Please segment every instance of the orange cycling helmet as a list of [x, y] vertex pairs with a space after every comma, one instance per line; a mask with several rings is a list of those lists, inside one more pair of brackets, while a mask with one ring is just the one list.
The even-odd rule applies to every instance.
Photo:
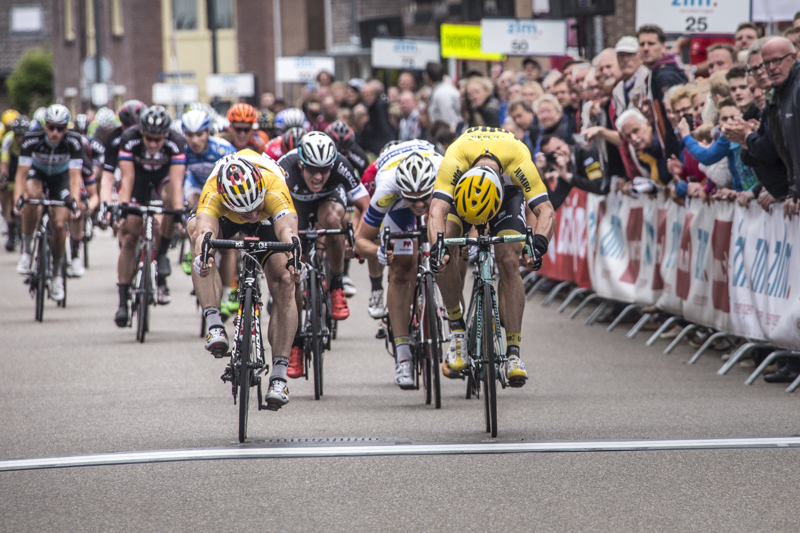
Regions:
[[258, 115], [254, 107], [246, 103], [236, 103], [227, 111], [227, 118], [231, 123], [238, 122], [254, 124], [258, 120]]

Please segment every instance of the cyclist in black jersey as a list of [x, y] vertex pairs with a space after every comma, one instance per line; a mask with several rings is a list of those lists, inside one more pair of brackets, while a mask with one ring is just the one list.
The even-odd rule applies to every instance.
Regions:
[[[83, 160], [83, 145], [79, 134], [66, 130], [71, 117], [69, 110], [64, 105], [54, 104], [47, 108], [44, 119], [44, 128], [25, 135], [20, 149], [15, 186], [15, 206], [23, 194], [28, 199], [40, 199], [46, 189], [51, 200], [61, 200], [70, 203], [80, 198]], [[53, 279], [49, 294], [54, 301], [61, 301], [64, 297], [64, 284], [61, 275], [65, 252], [66, 226], [70, 218], [69, 207], [54, 207], [52, 222]], [[17, 268], [18, 273], [25, 275], [31, 272], [31, 256], [33, 237], [38, 216], [37, 206], [27, 205], [22, 209], [22, 230], [23, 248]]]
[[[104, 143], [105, 150], [103, 168], [103, 177], [101, 185], [101, 201], [106, 204], [112, 201], [113, 195], [117, 188], [115, 173], [117, 169], [121, 138], [124, 132], [131, 127], [138, 124], [141, 112], [146, 106], [140, 100], [129, 100], [123, 104], [118, 113], [120, 125], [107, 134]], [[109, 124], [99, 123], [100, 129], [109, 126]], [[110, 216], [106, 216], [106, 224], [110, 220]]]
[[[104, 147], [98, 140], [81, 133], [81, 138], [84, 150], [82, 173], [82, 188], [79, 202], [81, 209], [81, 217], [69, 221], [70, 241], [70, 254], [71, 260], [67, 266], [67, 276], [72, 277], [81, 277], [86, 273], [80, 255], [81, 246], [84, 235], [85, 217], [91, 216], [100, 205], [97, 185], [98, 178], [102, 178], [104, 153]], [[76, 127], [72, 130], [79, 134], [80, 130]]]
[[[121, 180], [119, 195], [119, 203], [133, 203], [143, 205], [154, 199], [161, 199], [167, 209], [179, 209], [183, 208], [183, 189], [182, 185], [185, 168], [185, 140], [182, 135], [170, 128], [172, 121], [166, 110], [159, 104], [145, 109], [140, 116], [140, 124], [127, 130], [121, 138], [119, 157]], [[118, 264], [118, 272], [120, 303], [115, 319], [118, 326], [123, 327], [127, 325], [129, 287], [135, 268], [134, 256], [142, 226], [142, 218], [130, 214], [120, 227], [119, 236], [121, 247]], [[155, 227], [155, 242], [159, 243], [157, 258], [158, 303], [166, 306], [171, 300], [165, 279], [170, 273], [170, 265], [166, 255], [174, 232], [173, 216], [165, 214]]]
[[355, 134], [351, 128], [341, 120], [337, 120], [331, 124], [325, 129], [325, 133], [331, 137], [335, 144], [338, 152], [346, 157], [358, 174], [359, 178], [363, 177], [366, 169], [370, 162], [365, 152], [355, 141]]

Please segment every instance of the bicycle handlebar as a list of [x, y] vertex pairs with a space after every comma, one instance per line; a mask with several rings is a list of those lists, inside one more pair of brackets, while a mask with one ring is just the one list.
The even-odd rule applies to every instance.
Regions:
[[218, 249], [232, 249], [252, 251], [267, 251], [269, 250], [287, 252], [293, 252], [293, 257], [290, 263], [294, 267], [296, 272], [299, 272], [300, 266], [300, 243], [297, 237], [293, 235], [291, 243], [268, 241], [262, 241], [256, 237], [246, 237], [242, 240], [211, 239], [213, 233], [207, 232], [204, 237], [201, 254], [201, 262], [204, 268], [208, 265], [208, 260], [211, 248]]
[[341, 235], [346, 235], [350, 247], [354, 248], [354, 234], [352, 224], [352, 222], [348, 222], [346, 228], [338, 229], [317, 229], [301, 230], [298, 232], [300, 236], [310, 240], [317, 240], [319, 237]]
[[507, 243], [513, 243], [524, 242], [523, 254], [536, 259], [533, 244], [533, 233], [532, 228], [528, 226], [524, 235], [486, 236], [482, 235], [476, 238], [469, 238], [465, 237], [457, 238], [449, 238], [445, 239], [442, 231], [438, 232], [437, 237], [438, 248], [440, 255], [439, 260], [443, 258], [445, 246], [463, 246], [472, 245], [487, 248], [493, 245]]
[[185, 209], [171, 209], [161, 206], [143, 205], [119, 204], [118, 208], [122, 214], [165, 214], [169, 215], [182, 216], [186, 213]]
[[20, 197], [17, 203], [17, 211], [20, 211], [24, 205], [39, 205], [47, 207], [49, 206], [58, 207], [67, 207], [75, 215], [78, 211], [78, 203], [73, 199], [69, 202], [60, 200], [38, 199], [25, 199], [24, 197]]

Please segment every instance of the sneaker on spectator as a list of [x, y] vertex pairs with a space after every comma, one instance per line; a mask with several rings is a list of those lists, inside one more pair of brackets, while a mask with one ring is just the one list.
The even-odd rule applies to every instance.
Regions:
[[679, 335], [683, 328], [677, 325], [672, 328], [664, 333], [660, 334], [659, 339], [674, 339]]

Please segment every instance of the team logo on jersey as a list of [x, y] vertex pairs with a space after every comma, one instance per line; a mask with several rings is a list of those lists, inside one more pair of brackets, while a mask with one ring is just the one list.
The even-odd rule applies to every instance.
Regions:
[[377, 203], [378, 207], [388, 207], [394, 204], [398, 199], [398, 194], [391, 194], [386, 196], [379, 199]]

